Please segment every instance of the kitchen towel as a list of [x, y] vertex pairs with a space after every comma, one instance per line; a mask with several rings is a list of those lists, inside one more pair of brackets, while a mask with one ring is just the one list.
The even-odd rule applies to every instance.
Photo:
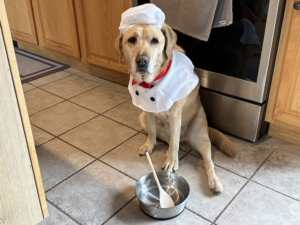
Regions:
[[164, 12], [166, 17], [165, 22], [174, 29], [193, 37], [202, 40], [207, 41], [209, 37], [212, 28], [226, 26], [232, 24], [233, 15], [232, 12], [232, 0], [167, 0], [151, 0], [151, 4], [152, 2]]

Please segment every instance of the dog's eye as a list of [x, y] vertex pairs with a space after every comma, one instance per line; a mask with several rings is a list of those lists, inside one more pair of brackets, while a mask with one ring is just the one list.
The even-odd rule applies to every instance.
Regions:
[[136, 42], [136, 38], [134, 37], [132, 37], [128, 39], [128, 42], [131, 43], [135, 43]]
[[151, 41], [151, 44], [158, 44], [160, 42], [155, 38], [154, 37]]

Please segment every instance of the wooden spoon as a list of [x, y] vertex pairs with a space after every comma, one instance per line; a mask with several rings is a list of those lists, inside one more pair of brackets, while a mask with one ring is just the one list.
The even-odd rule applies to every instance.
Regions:
[[159, 190], [160, 208], [168, 208], [173, 207], [175, 206], [173, 201], [171, 197], [165, 192], [161, 186], [155, 171], [151, 160], [148, 152], [146, 152], [146, 155], [150, 166], [152, 171], [157, 184]]

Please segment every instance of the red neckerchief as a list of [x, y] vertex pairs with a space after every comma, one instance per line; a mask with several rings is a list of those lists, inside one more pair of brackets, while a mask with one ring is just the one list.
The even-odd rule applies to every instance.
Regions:
[[[171, 61], [173, 60], [169, 59], [167, 64], [165, 68], [163, 68], [165, 69], [161, 71], [152, 82], [153, 82], [163, 77], [168, 71], [170, 67], [171, 63]], [[141, 82], [140, 84], [139, 82], [139, 86], [141, 86], [145, 88], [151, 88], [151, 85], [150, 84], [145, 82]], [[133, 78], [132, 81], [132, 85], [135, 85], [137, 83]]]
[[242, 16], [243, 18], [248, 19], [254, 26], [255, 24], [255, 20], [253, 16], [247, 11], [245, 10], [241, 10]]

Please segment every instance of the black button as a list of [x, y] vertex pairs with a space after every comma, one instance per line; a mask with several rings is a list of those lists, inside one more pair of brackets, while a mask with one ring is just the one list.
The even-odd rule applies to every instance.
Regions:
[[153, 97], [150, 98], [151, 101], [155, 101], [155, 98]]
[[137, 91], [135, 92], [138, 97], [139, 93], [139, 92]]

